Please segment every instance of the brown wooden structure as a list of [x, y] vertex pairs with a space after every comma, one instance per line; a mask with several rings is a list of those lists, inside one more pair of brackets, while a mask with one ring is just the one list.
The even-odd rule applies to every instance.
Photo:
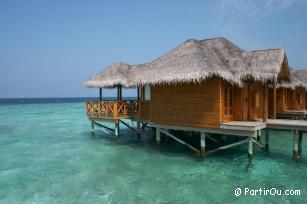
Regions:
[[[307, 100], [303, 89], [290, 90], [278, 87], [278, 83], [285, 81], [290, 81], [290, 74], [284, 50], [278, 49], [250, 52], [244, 52], [225, 39], [215, 39], [207, 41], [188, 41], [155, 61], [150, 63], [133, 66], [123, 63], [115, 64], [107, 68], [102, 72], [95, 75], [87, 82], [87, 87], [100, 87], [100, 96], [98, 101], [86, 101], [86, 114], [92, 123], [93, 132], [95, 124], [114, 132], [117, 139], [119, 135], [119, 124], [122, 123], [137, 133], [140, 133], [140, 123], [149, 124], [156, 128], [156, 138], [158, 145], [160, 141], [160, 135], [163, 134], [189, 147], [194, 151], [203, 155], [243, 144], [248, 143], [249, 162], [251, 165], [254, 144], [268, 151], [269, 134], [265, 134], [265, 145], [258, 141], [261, 130], [266, 128], [268, 118], [276, 119], [277, 114], [292, 108], [305, 109]], [[209, 135], [213, 133], [230, 135], [245, 136], [244, 140], [209, 151], [206, 148], [206, 139], [217, 141]], [[176, 130], [200, 132], [200, 150], [188, 144], [172, 134], [169, 130]], [[137, 88], [137, 100], [129, 101], [122, 99], [122, 87], [128, 87]], [[102, 96], [102, 88], [117, 87], [117, 101], [106, 101]], [[98, 121], [114, 121], [115, 129], [109, 129]], [[130, 119], [137, 122], [137, 130], [125, 123], [123, 119]], [[218, 57], [215, 51], [222, 48], [227, 50], [220, 50]], [[200, 71], [199, 67], [192, 67], [196, 64], [204, 69]], [[218, 71], [209, 66], [222, 66], [214, 68]], [[241, 66], [242, 70], [234, 70]], [[207, 57], [213, 55], [213, 60]], [[268, 61], [271, 55], [273, 61]], [[181, 78], [184, 76], [190, 76], [190, 78]], [[190, 58], [196, 62], [189, 62]]]

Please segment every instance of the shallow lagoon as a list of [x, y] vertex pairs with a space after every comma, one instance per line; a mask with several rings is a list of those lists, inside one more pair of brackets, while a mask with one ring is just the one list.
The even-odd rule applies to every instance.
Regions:
[[[132, 132], [126, 129], [121, 132], [121, 138], [119, 142], [115, 142], [110, 136], [101, 130], [97, 130], [97, 138], [92, 138], [90, 124], [84, 114], [84, 103], [80, 102], [53, 103], [0, 105], [0, 203], [129, 203], [258, 203], [302, 203], [307, 201], [307, 138], [303, 144], [303, 159], [298, 163], [292, 162], [292, 138], [288, 132], [275, 132], [271, 134], [271, 153], [266, 153], [256, 148], [254, 156], [254, 168], [247, 170], [247, 146], [243, 146], [212, 155], [205, 159], [201, 160], [188, 149], [179, 144], [161, 145], [160, 150], [156, 147], [149, 130], [142, 139], [138, 140]], [[292, 189], [301, 189], [301, 196], [235, 196], [234, 191], [237, 187], [255, 189], [264, 188], [269, 189], [273, 187], [281, 190]]]

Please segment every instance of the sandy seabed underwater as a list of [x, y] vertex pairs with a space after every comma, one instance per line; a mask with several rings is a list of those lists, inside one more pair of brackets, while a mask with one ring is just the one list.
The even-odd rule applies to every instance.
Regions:
[[[272, 132], [270, 139], [270, 152], [266, 153], [255, 147], [253, 168], [247, 169], [247, 145], [210, 155], [202, 160], [187, 148], [177, 143], [163, 144], [158, 149], [148, 130], [139, 141], [130, 130], [124, 128], [121, 132], [121, 138], [119, 142], [114, 141], [111, 136], [97, 128], [95, 139], [92, 137], [90, 123], [85, 116], [84, 102], [65, 102], [60, 103], [20, 104], [0, 104], [0, 203], [6, 204], [15, 203], [112, 203], [125, 204], [134, 203], [161, 203], [165, 204], [180, 203], [297, 203], [307, 203], [307, 147], [307, 139], [304, 138], [302, 160], [298, 163], [292, 162], [292, 138], [289, 132]], [[270, 189], [289, 190], [296, 189], [300, 190], [300, 196], [243, 195], [236, 197], [234, 192], [240, 186], [244, 195], [244, 188], [255, 189]]]

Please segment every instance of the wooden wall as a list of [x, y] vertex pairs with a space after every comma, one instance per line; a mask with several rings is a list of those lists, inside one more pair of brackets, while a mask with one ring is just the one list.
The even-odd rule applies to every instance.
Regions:
[[[290, 89], [282, 88], [278, 88], [277, 91], [277, 113], [281, 113], [285, 111], [286, 110], [305, 110], [306, 108], [306, 104], [307, 104], [305, 91], [303, 88], [299, 87], [294, 90]], [[269, 100], [269, 108], [271, 114], [272, 112], [272, 106], [273, 100], [272, 89], [270, 89]]]
[[[205, 127], [219, 127], [220, 123], [234, 120], [238, 121], [257, 120], [261, 120], [268, 115], [268, 109], [272, 109], [268, 105], [269, 92], [264, 90], [266, 85], [256, 82], [247, 82], [243, 88], [237, 87], [230, 84], [219, 78], [212, 78], [198, 84], [188, 84], [186, 83], [174, 85], [159, 85], [151, 87], [151, 101], [141, 101], [140, 107], [140, 112], [141, 120], [146, 121], [150, 121], [157, 124], [178, 126]], [[230, 88], [233, 90], [232, 99], [232, 118], [225, 117], [225, 113], [224, 98], [225, 90]]]
[[158, 124], [171, 125], [178, 125], [202, 127], [218, 127], [221, 120], [221, 96], [222, 80], [217, 78], [213, 78], [199, 84], [189, 84], [167, 85], [155, 86], [151, 88], [151, 121]]
[[301, 87], [297, 88], [295, 90], [295, 98], [294, 96], [295, 100], [294, 98], [295, 104], [295, 108], [298, 110], [304, 110], [306, 109], [305, 102], [305, 97], [306, 97], [305, 93], [305, 89]]
[[[282, 113], [283, 111], [287, 109], [285, 99], [285, 91], [287, 91], [283, 88], [277, 88], [276, 93], [276, 113]], [[269, 114], [272, 115], [273, 111], [273, 90], [271, 87], [269, 90], [269, 99], [268, 97], [269, 103]]]
[[265, 116], [267, 119], [267, 115], [268, 109], [267, 111], [268, 105], [268, 101], [266, 105], [264, 102], [265, 97], [269, 97], [268, 93], [269, 92], [265, 93], [264, 88], [265, 85], [259, 82], [248, 82], [248, 119], [257, 121], [263, 119], [264, 111], [266, 111]]
[[141, 101], [140, 104], [140, 119], [145, 122], [150, 121], [150, 101]]

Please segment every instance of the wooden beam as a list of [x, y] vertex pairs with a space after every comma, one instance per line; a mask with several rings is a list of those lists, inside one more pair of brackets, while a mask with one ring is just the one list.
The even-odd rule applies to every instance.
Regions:
[[264, 86], [263, 89], [263, 122], [266, 122], [268, 118], [268, 89], [266, 84], [262, 85]]
[[115, 130], [106, 126], [103, 125], [94, 121], [93, 123], [98, 126], [113, 132], [115, 132]]
[[253, 140], [253, 141], [260, 149], [265, 150], [265, 145], [264, 145], [260, 142], [254, 139]]
[[139, 137], [139, 131], [133, 128], [125, 122], [123, 120], [119, 120], [120, 122], [131, 130], [134, 131]]
[[122, 87], [123, 86], [119, 85], [117, 87], [117, 100], [122, 100]]
[[216, 143], [218, 143], [220, 142], [208, 134], [206, 134], [206, 138], [210, 139], [211, 140]]
[[276, 96], [277, 98], [276, 91], [276, 80], [274, 80], [273, 85], [273, 109], [272, 114], [273, 112], [272, 117], [274, 119], [276, 119], [276, 105], [277, 101]]
[[199, 150], [185, 142], [176, 137], [172, 134], [165, 130], [161, 129], [160, 130], [160, 131], [173, 139], [182, 144], [185, 145], [191, 149], [199, 154], [200, 152]]
[[102, 88], [100, 88], [99, 91], [99, 101], [102, 101]]
[[244, 139], [246, 140], [242, 140], [238, 142], [227, 145], [220, 147], [217, 148], [206, 152], [206, 154], [210, 154], [220, 150], [224, 150], [237, 146], [241, 145], [248, 142], [249, 139]]

